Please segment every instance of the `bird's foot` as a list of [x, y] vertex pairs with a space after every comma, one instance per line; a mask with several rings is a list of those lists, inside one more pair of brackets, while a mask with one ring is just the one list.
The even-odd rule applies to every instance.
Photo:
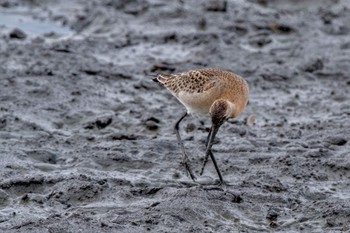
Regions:
[[219, 186], [223, 188], [225, 188], [229, 185], [223, 180], [219, 180], [217, 184]]
[[182, 161], [182, 163], [184, 166], [186, 170], [187, 175], [189, 175], [193, 181], [196, 181], [196, 178], [194, 174], [193, 173], [188, 161], [186, 160], [184, 161]]

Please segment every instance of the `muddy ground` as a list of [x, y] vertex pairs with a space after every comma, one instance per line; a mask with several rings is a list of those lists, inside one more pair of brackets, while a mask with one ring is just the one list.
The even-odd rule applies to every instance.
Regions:
[[[294, 0], [181, 1], [141, 0], [130, 1], [94, 0], [88, 1], [0, 0], [0, 232], [309, 232], [346, 232], [350, 230], [350, 11], [350, 3], [346, 0]], [[223, 124], [213, 150], [228, 186], [216, 186], [217, 175], [210, 161], [202, 178], [198, 174], [203, 160], [204, 144], [210, 125], [209, 118], [188, 117], [181, 125], [181, 131], [196, 174], [201, 185], [192, 182], [181, 165], [181, 155], [172, 126], [184, 110], [174, 97], [151, 80], [156, 73], [170, 73], [211, 66], [231, 70], [246, 78], [250, 86], [250, 102], [242, 116]], [[255, 125], [249, 127], [244, 120], [253, 113], [256, 117]]]

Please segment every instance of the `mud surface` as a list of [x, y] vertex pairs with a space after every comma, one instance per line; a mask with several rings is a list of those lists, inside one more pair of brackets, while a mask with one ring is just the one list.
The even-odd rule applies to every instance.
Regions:
[[[107, 0], [17, 1], [0, 0], [0, 232], [344, 232], [350, 229], [350, 21], [350, 5], [348, 0], [302, 0], [200, 1], [168, 1], [154, 0], [116, 1]], [[204, 185], [199, 185], [192, 182], [181, 165], [181, 155], [172, 126], [185, 109], [170, 94], [150, 80], [157, 73], [167, 73], [211, 66], [232, 70], [249, 81], [251, 93], [249, 106], [241, 116], [222, 125], [213, 149], [225, 180], [230, 184], [226, 187], [214, 185], [218, 178], [210, 160], [202, 178], [198, 174], [203, 160], [204, 144], [210, 125], [209, 119], [187, 118], [181, 126], [181, 131], [196, 174]], [[245, 119], [252, 114], [257, 117], [252, 127], [245, 124]]]

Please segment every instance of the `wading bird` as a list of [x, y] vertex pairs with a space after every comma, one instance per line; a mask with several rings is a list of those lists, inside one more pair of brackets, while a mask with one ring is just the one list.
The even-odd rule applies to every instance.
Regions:
[[187, 110], [176, 122], [174, 127], [178, 142], [182, 151], [183, 159], [183, 163], [190, 177], [195, 181], [195, 177], [190, 166], [188, 156], [185, 150], [183, 142], [179, 133], [179, 124], [184, 118], [190, 114], [199, 115], [205, 115], [209, 113], [212, 123], [206, 142], [206, 149], [204, 161], [200, 175], [202, 175], [206, 164], [210, 156], [220, 180], [220, 183], [224, 183], [222, 176], [212, 151], [212, 147], [214, 140], [219, 128], [224, 122], [230, 118], [234, 118], [242, 112], [247, 104], [248, 100], [249, 90], [247, 82], [241, 77], [231, 72], [216, 68], [204, 68], [175, 74], [165, 75], [158, 75], [154, 80], [164, 86], [172, 94], [185, 106]]

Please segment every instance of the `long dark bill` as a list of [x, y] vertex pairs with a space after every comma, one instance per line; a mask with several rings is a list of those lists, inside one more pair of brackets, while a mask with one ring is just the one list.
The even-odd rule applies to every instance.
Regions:
[[209, 157], [210, 156], [215, 168], [217, 172], [221, 183], [223, 183], [224, 182], [220, 171], [218, 167], [217, 163], [213, 154], [211, 150], [215, 137], [221, 125], [217, 124], [212, 124], [212, 126], [209, 132], [206, 144], [206, 152], [203, 165], [201, 171], [200, 175], [202, 175], [207, 162]]

